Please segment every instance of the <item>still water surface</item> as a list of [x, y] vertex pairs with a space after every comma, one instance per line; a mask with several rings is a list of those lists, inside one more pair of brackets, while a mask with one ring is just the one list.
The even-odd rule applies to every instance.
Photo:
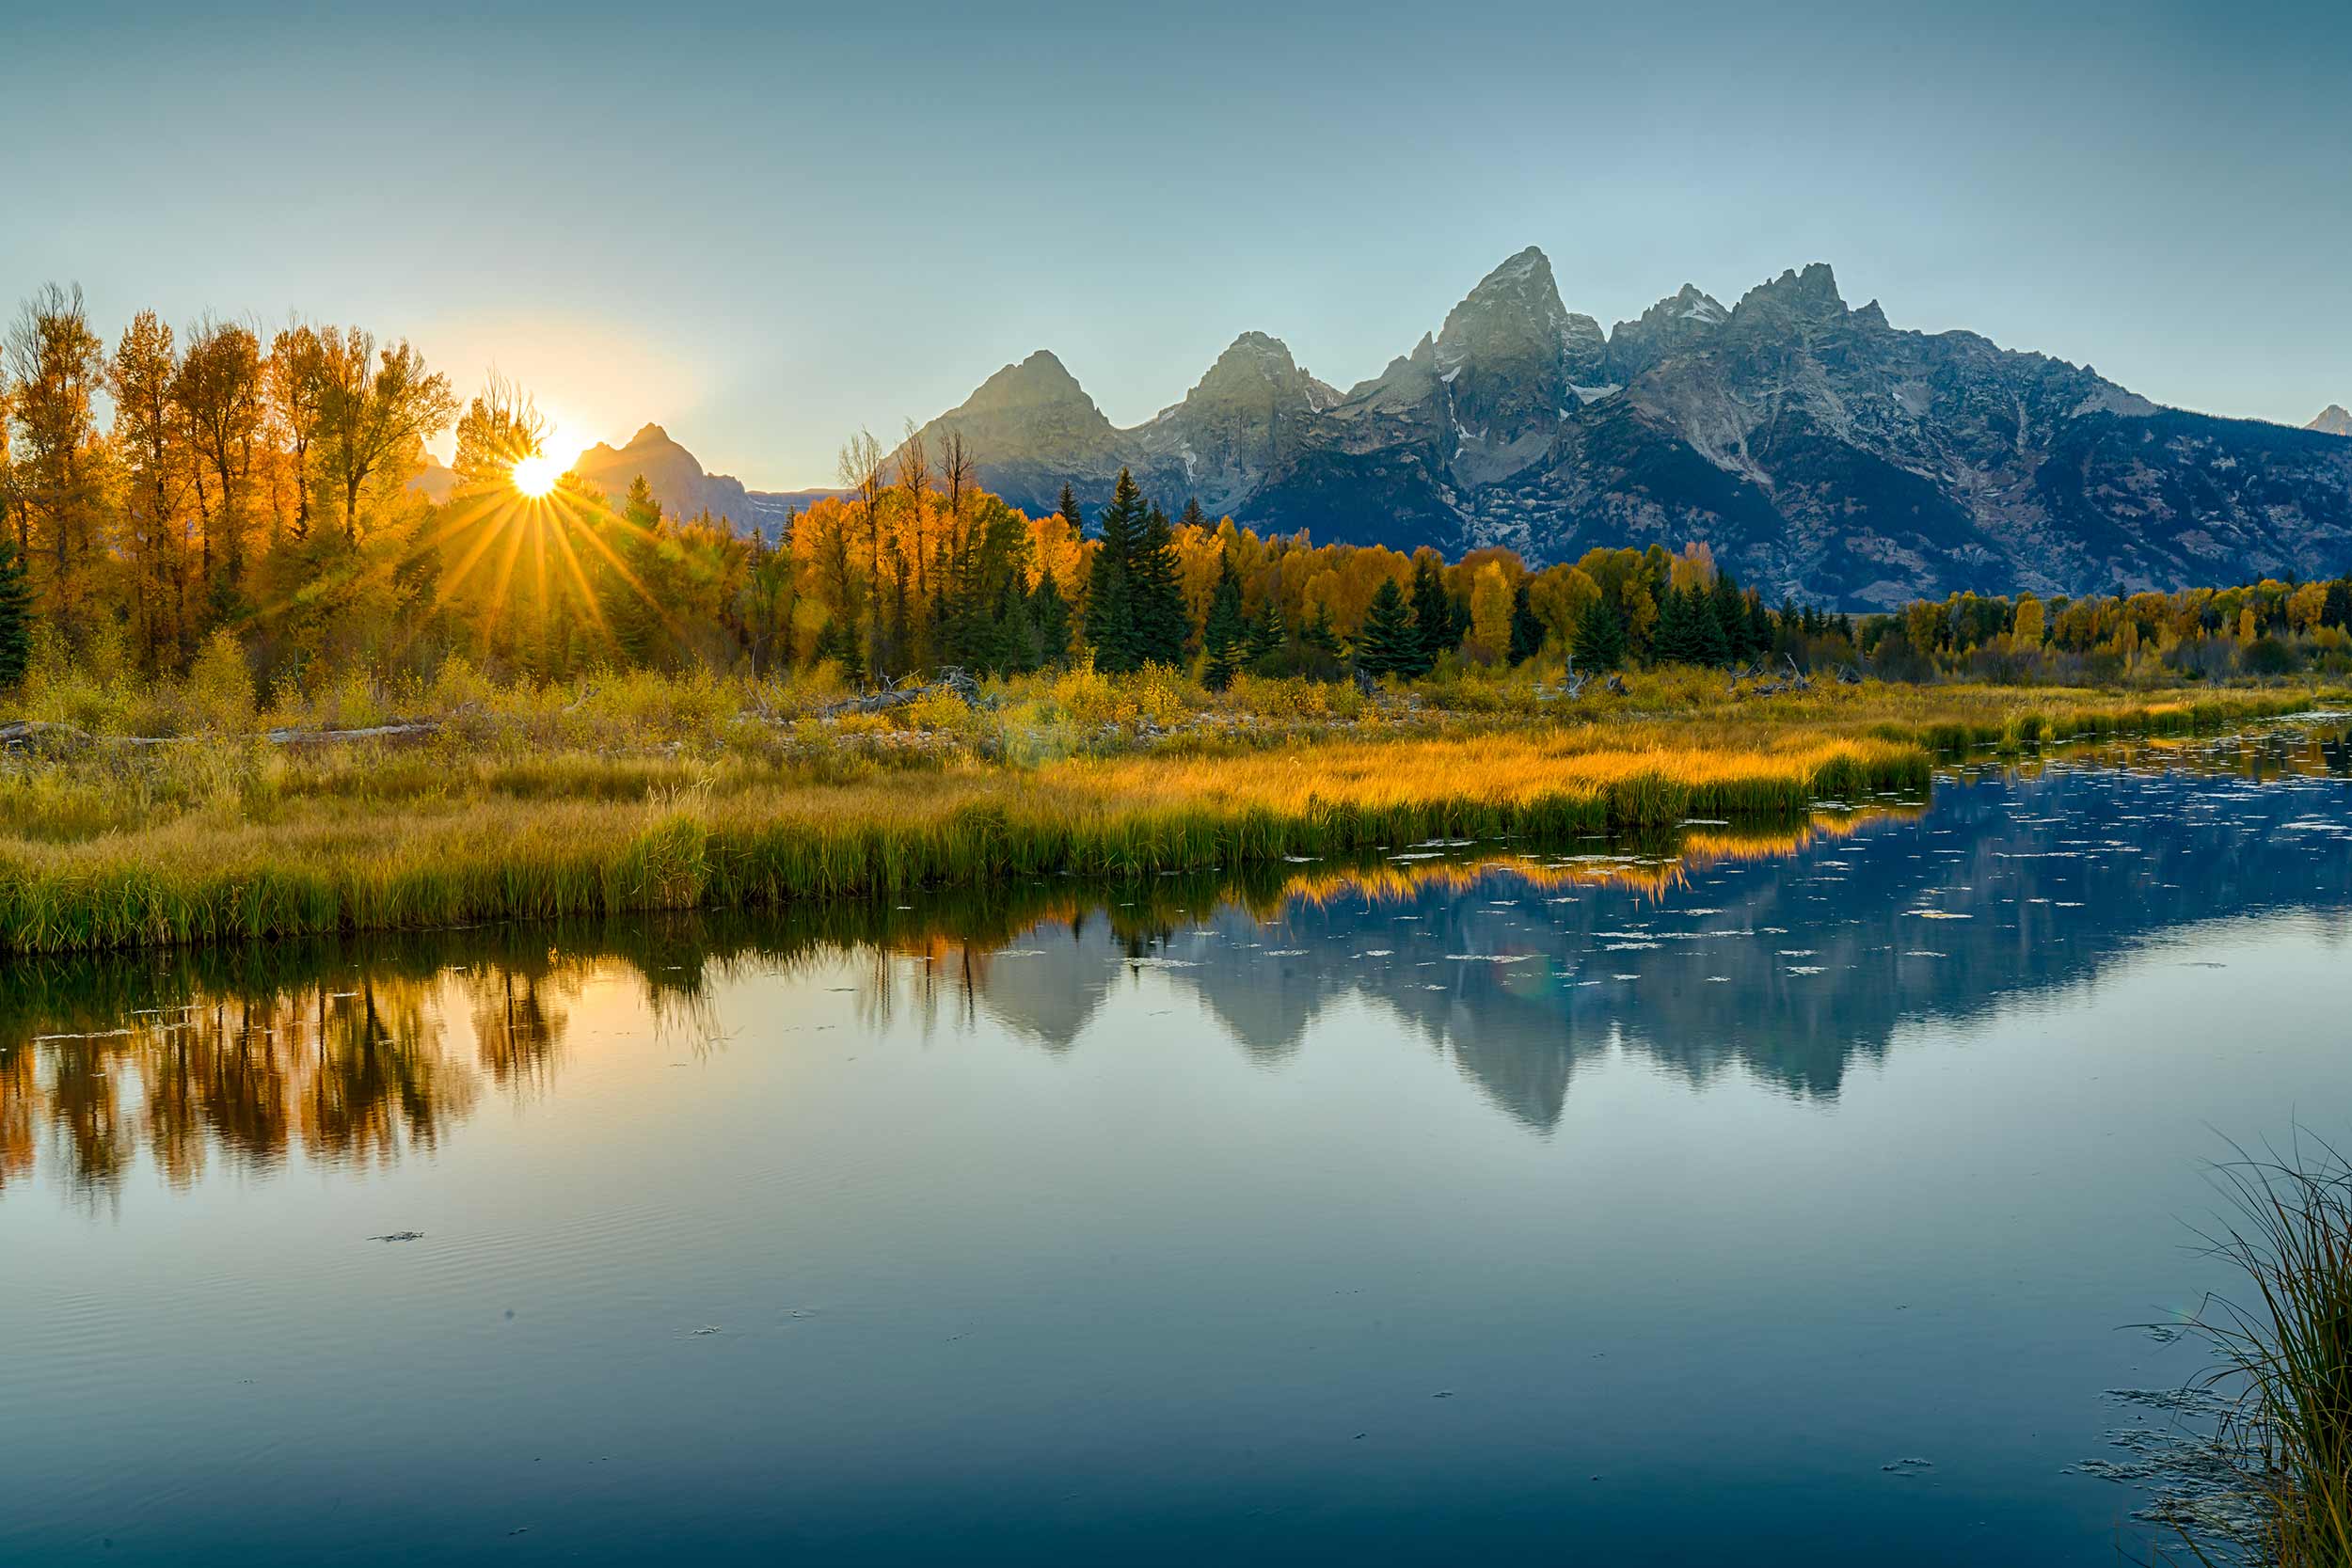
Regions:
[[2190, 1246], [2223, 1142], [2344, 1131], [2352, 1098], [2352, 805], [2340, 745], [2307, 744], [2288, 773], [2084, 766], [1939, 785], [1931, 806], [1880, 800], [1766, 835], [1698, 824], [1665, 844], [1399, 846], [1390, 857], [1098, 890], [1068, 883], [802, 916], [474, 931], [333, 945], [13, 966], [0, 987], [0, 1562], [1301, 1561], [1305, 1560], [2106, 1564], [2146, 1539], [2147, 1490], [2075, 1468], [2166, 1414], [2115, 1391], [2177, 1388], [2203, 1355], [2162, 1327], [2228, 1279]]

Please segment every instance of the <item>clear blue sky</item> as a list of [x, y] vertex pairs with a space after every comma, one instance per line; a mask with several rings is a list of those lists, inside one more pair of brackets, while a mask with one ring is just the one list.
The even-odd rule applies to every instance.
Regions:
[[494, 361], [587, 435], [619, 439], [648, 419], [756, 487], [826, 483], [842, 436], [940, 412], [1000, 365], [1049, 345], [1120, 424], [1175, 401], [1238, 330], [1272, 331], [1322, 377], [1344, 387], [1406, 351], [1494, 261], [1532, 242], [1550, 254], [1567, 305], [1613, 324], [1690, 279], [1726, 300], [1785, 266], [1831, 261], [1851, 303], [1879, 297], [1897, 326], [1971, 329], [2085, 363], [2164, 403], [2300, 423], [2330, 401], [2352, 403], [2352, 4], [2326, 3], [1873, 5], [1267, 4], [580, 6], [545, 17], [473, 7], [288, 8], [30, 7], [0, 0], [9, 85], [0, 103], [0, 289], [11, 305], [46, 278], [81, 282], [109, 337], [137, 307], [353, 322], [410, 338], [466, 388]]

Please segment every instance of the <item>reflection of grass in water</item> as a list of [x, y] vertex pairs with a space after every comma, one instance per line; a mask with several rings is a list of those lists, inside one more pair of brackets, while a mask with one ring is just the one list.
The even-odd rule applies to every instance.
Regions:
[[[2254, 1545], [2265, 1560], [2290, 1568], [2340, 1568], [2352, 1563], [2352, 1164], [2323, 1143], [2315, 1158], [2242, 1159], [2222, 1168], [2218, 1180], [2238, 1218], [2215, 1242], [2215, 1251], [2243, 1271], [2253, 1295], [2245, 1303], [2211, 1302], [2197, 1319], [2220, 1354], [2222, 1365], [2211, 1382], [2237, 1396], [2222, 1421], [2224, 1442], [2262, 1506]], [[2206, 1548], [2192, 1538], [2190, 1549], [2206, 1560]]]
[[1299, 874], [1287, 879], [1281, 896], [1319, 905], [1358, 897], [1379, 903], [1406, 902], [1434, 886], [1456, 893], [1470, 890], [1492, 873], [1506, 873], [1538, 892], [1586, 886], [1628, 887], [1659, 898], [1687, 883], [1691, 870], [1726, 862], [1752, 862], [1790, 857], [1817, 839], [1849, 837], [1867, 822], [1920, 813], [1924, 805], [1872, 806], [1849, 812], [1815, 812], [1798, 824], [1712, 825], [1664, 834], [1654, 832], [1627, 835], [1610, 854], [1564, 859], [1525, 852], [1476, 854], [1403, 863], [1391, 858]]

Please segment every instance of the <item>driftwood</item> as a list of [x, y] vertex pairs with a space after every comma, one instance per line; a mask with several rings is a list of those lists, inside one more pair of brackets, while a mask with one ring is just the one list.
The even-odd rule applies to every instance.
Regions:
[[937, 679], [927, 685], [887, 683], [882, 690], [837, 701], [818, 709], [819, 717], [829, 718], [850, 713], [877, 713], [914, 704], [930, 695], [945, 692], [958, 697], [968, 705], [977, 705], [980, 695], [977, 681], [963, 669], [952, 666], [942, 669]]
[[[1811, 684], [1810, 677], [1794, 664], [1793, 658], [1784, 655], [1788, 673], [1786, 678], [1776, 677], [1763, 681], [1753, 689], [1754, 695], [1772, 695], [1787, 691], [1807, 691]], [[1762, 674], [1760, 669], [1752, 673]]]

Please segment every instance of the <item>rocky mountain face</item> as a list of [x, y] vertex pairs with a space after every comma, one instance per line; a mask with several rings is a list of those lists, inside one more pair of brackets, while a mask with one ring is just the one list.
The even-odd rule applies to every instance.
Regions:
[[2352, 412], [2342, 405], [2330, 404], [2304, 428], [2320, 433], [2352, 438]]
[[658, 424], [647, 423], [622, 448], [600, 443], [582, 452], [571, 470], [617, 505], [640, 474], [666, 513], [675, 518], [691, 518], [707, 513], [744, 531], [759, 531], [773, 539], [790, 515], [804, 509], [817, 499], [839, 492], [822, 489], [789, 492], [751, 492], [732, 475], [707, 473], [696, 457]]
[[1410, 354], [1343, 394], [1299, 369], [1280, 341], [1254, 332], [1238, 338], [1183, 401], [1133, 430], [1115, 429], [1059, 362], [1044, 352], [997, 372], [965, 404], [925, 427], [933, 440], [957, 428], [975, 448], [981, 482], [1025, 509], [1050, 508], [1065, 482], [1098, 505], [1122, 465], [1171, 513], [1190, 498], [1255, 527], [1398, 547], [1508, 545], [1534, 563], [1571, 560], [1592, 546], [1705, 540], [1744, 580], [1768, 592], [1857, 608], [1958, 591], [2062, 593], [2167, 588], [2352, 567], [2352, 445], [2327, 436], [2327, 415], [2309, 431], [2163, 409], [2080, 366], [2001, 348], [1975, 333], [1896, 330], [1876, 302], [1851, 309], [1820, 262], [1759, 284], [1728, 309], [1690, 284], [1609, 332], [1565, 306], [1548, 260], [1532, 246], [1490, 272]]
[[459, 475], [429, 451], [420, 451], [415, 457], [415, 468], [404, 484], [405, 491], [420, 495], [427, 501], [436, 505], [443, 504], [454, 494], [459, 483]]

